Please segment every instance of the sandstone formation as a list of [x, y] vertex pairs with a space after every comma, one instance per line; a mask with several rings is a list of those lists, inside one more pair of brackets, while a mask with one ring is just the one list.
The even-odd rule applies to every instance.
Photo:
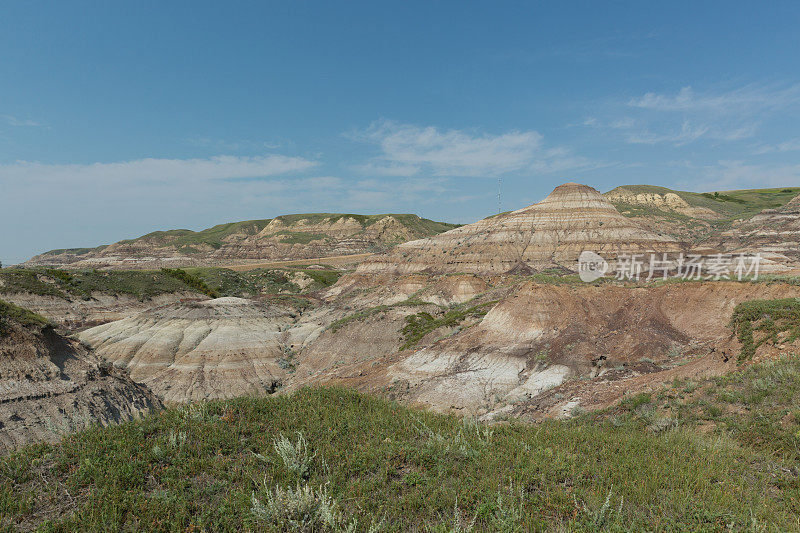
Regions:
[[122, 371], [103, 362], [79, 343], [63, 336], [50, 326], [22, 324], [6, 318], [0, 336], [0, 450], [17, 447], [26, 443], [44, 441], [55, 442], [65, 434], [96, 424], [104, 425], [129, 420], [161, 407], [161, 403], [147, 388], [135, 383]]
[[194, 400], [266, 395], [275, 391], [291, 368], [293, 355], [307, 337], [314, 335], [319, 326], [312, 320], [296, 328], [290, 328], [298, 319], [297, 313], [288, 308], [239, 298], [228, 298], [201, 301], [191, 301], [157, 307], [125, 319], [88, 329], [80, 334], [81, 340], [93, 346], [99, 355], [130, 372], [131, 378], [148, 386], [166, 402], [172, 404]]
[[42, 295], [25, 292], [2, 294], [3, 299], [39, 314], [62, 326], [75, 330], [125, 318], [137, 313], [156, 307], [202, 296], [196, 293], [184, 292], [168, 293], [145, 299], [126, 294], [110, 294], [98, 291], [92, 294], [91, 299], [83, 299], [77, 298], [67, 299], [51, 295]]
[[229, 265], [254, 262], [306, 259], [369, 253], [384, 250], [401, 242], [437, 234], [456, 226], [405, 214], [389, 215], [307, 214], [281, 216], [273, 219], [223, 224], [198, 232], [187, 230], [175, 230], [154, 232], [136, 239], [120, 241], [114, 244], [93, 248], [56, 250], [38, 255], [26, 262], [24, 266], [68, 266], [72, 268], [153, 268], [183, 266]]
[[749, 255], [760, 253], [766, 260], [766, 268], [778, 271], [782, 267], [787, 270], [800, 268], [800, 195], [779, 209], [767, 209], [747, 220], [742, 221], [729, 230], [723, 232], [717, 237], [712, 242], [729, 253], [737, 254], [741, 253]]
[[[79, 338], [168, 403], [267, 394], [325, 382], [340, 383], [439, 410], [450, 410], [492, 418], [512, 413], [531, 418], [568, 415], [577, 406], [603, 407], [625, 395], [664, 380], [725, 372], [734, 367], [740, 345], [728, 326], [734, 306], [746, 300], [799, 297], [800, 287], [786, 283], [695, 282], [641, 285], [618, 283], [608, 280], [586, 285], [562, 274], [575, 270], [578, 254], [590, 249], [612, 262], [622, 254], [677, 253], [691, 251], [675, 238], [649, 230], [619, 212], [609, 200], [590, 187], [571, 183], [559, 186], [541, 203], [401, 245], [371, 258], [327, 289], [302, 296], [308, 305], [293, 307], [273, 302], [226, 298], [207, 300], [164, 301], [143, 312], [84, 331]], [[799, 199], [736, 224], [713, 245], [724, 251], [751, 250], [772, 251], [774, 261], [797, 261]], [[382, 232], [393, 223], [385, 219], [363, 224], [355, 217], [271, 221], [239, 242], [284, 236], [289, 229], [346, 241], [356, 221], [363, 232]], [[631, 201], [667, 215], [695, 205], [678, 194], [638, 193]], [[736, 201], [699, 194], [699, 202], [741, 204]], [[230, 242], [210, 253], [232, 250]]]
[[680, 240], [710, 247], [711, 243], [719, 243], [720, 234], [766, 209], [771, 210], [779, 209], [800, 193], [800, 187], [789, 187], [768, 189], [704, 192], [674, 191], [664, 187], [649, 185], [624, 185], [603, 194], [625, 216], [656, 233], [668, 235]]
[[[686, 283], [643, 286], [523, 283], [489, 288], [459, 309], [486, 304], [486, 316], [464, 314], [464, 319], [442, 325], [405, 350], [402, 332], [409, 315], [427, 313], [439, 321], [454, 308], [431, 305], [396, 305], [325, 332], [302, 349], [296, 374], [288, 381], [289, 389], [321, 382], [334, 382], [370, 391], [387, 393], [401, 400], [437, 410], [454, 411], [492, 417], [527, 404], [526, 416], [562, 416], [576, 406], [603, 407], [619, 399], [623, 394], [681, 377], [717, 374], [734, 369], [740, 345], [728, 325], [735, 305], [748, 300], [799, 297], [800, 287], [788, 284], [721, 282]], [[433, 277], [426, 286], [437, 285], [440, 279]], [[348, 302], [355, 305], [359, 301], [352, 295]], [[421, 274], [411, 276], [424, 283]]]
[[623, 186], [614, 189], [604, 194], [605, 198], [616, 205], [623, 204], [634, 206], [652, 208], [666, 212], [673, 212], [694, 218], [706, 220], [715, 220], [721, 218], [719, 213], [706, 207], [694, 206], [689, 203], [677, 193], [665, 189], [660, 192], [639, 192]]
[[644, 229], [619, 213], [609, 201], [593, 188], [575, 183], [568, 183], [558, 187], [543, 201], [522, 209], [482, 220], [435, 236], [406, 243], [396, 247], [389, 252], [368, 259], [357, 268], [358, 273], [389, 273], [402, 274], [414, 272], [499, 274], [517, 271], [526, 272], [552, 267], [575, 269], [578, 256], [585, 250], [593, 250], [610, 260], [624, 253], [677, 252], [683, 248], [676, 240]]

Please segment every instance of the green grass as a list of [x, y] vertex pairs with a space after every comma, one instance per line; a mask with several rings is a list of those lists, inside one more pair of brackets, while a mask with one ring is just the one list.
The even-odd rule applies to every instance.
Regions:
[[67, 254], [80, 255], [84, 255], [90, 252], [107, 247], [102, 245], [101, 247], [91, 248], [79, 248], [59, 249], [51, 250], [45, 253], [53, 255], [62, 255]]
[[729, 441], [728, 446], [763, 454], [762, 459], [774, 472], [788, 466], [792, 474], [790, 482], [796, 486], [799, 479], [796, 465], [800, 462], [800, 357], [796, 354], [788, 354], [779, 359], [752, 365], [723, 376], [700, 380], [685, 379], [676, 381], [670, 386], [656, 392], [634, 396], [621, 402], [619, 406], [608, 411], [590, 415], [595, 419], [611, 419], [621, 427], [648, 429], [664, 427], [663, 420], [670, 420], [669, 425], [689, 430], [705, 426], [708, 439], [720, 438]]
[[24, 326], [44, 326], [49, 324], [48, 320], [40, 315], [26, 309], [4, 301], [0, 299], [0, 338], [7, 333], [11, 322], [15, 322]]
[[161, 268], [161, 272], [180, 281], [193, 290], [205, 294], [211, 298], [218, 298], [220, 295], [217, 290], [207, 285], [203, 279], [182, 269]]
[[403, 301], [389, 305], [382, 305], [366, 308], [336, 320], [326, 328], [334, 332], [353, 322], [362, 321], [372, 316], [386, 312], [393, 308], [435, 305], [415, 299], [413, 297]]
[[[342, 274], [342, 271], [331, 269], [296, 268], [292, 267], [265, 269], [256, 269], [240, 272], [224, 268], [200, 267], [188, 267], [183, 270], [199, 278], [223, 296], [250, 297], [261, 294], [267, 294], [313, 292], [327, 287], [334, 284]], [[312, 279], [311, 284], [301, 290], [300, 286], [291, 280], [294, 273], [301, 273]]]
[[[118, 426], [94, 428], [65, 438], [62, 444], [31, 446], [0, 459], [0, 523], [49, 531], [213, 531], [294, 530], [284, 521], [298, 517], [296, 493], [311, 494], [310, 521], [319, 511], [322, 493], [337, 525], [357, 524], [356, 531], [366, 531], [372, 523], [387, 531], [465, 531], [454, 526], [474, 524], [474, 531], [618, 531], [673, 530], [692, 531], [797, 530], [800, 501], [797, 477], [774, 457], [751, 446], [681, 428], [652, 432], [636, 422], [619, 423], [582, 416], [570, 421], [550, 421], [535, 426], [515, 423], [488, 428], [458, 418], [411, 409], [339, 388], [315, 388], [287, 396], [214, 402], [166, 411]], [[269, 498], [277, 491], [285, 496], [283, 505], [269, 509]]]
[[344, 218], [352, 219], [358, 222], [362, 227], [366, 228], [388, 217], [392, 217], [396, 219], [406, 227], [421, 234], [429, 235], [433, 235], [459, 227], [459, 225], [441, 222], [425, 219], [413, 214], [384, 214], [370, 215], [348, 214], [326, 213], [313, 213], [307, 214], [283, 215], [275, 218], [286, 224], [292, 225], [301, 220], [306, 220], [311, 224], [332, 224]]
[[[338, 270], [299, 268], [261, 269], [239, 272], [224, 268], [206, 267], [193, 268], [189, 267], [180, 269], [163, 269], [159, 271], [110, 271], [12, 268], [0, 269], [0, 294], [27, 293], [45, 296], [52, 296], [64, 299], [90, 299], [93, 293], [102, 293], [114, 295], [128, 294], [140, 299], [148, 299], [159, 295], [180, 292], [195, 292], [213, 297], [222, 296], [250, 297], [262, 294], [295, 293], [316, 291], [334, 284], [343, 273]], [[297, 271], [311, 278], [311, 284], [302, 291], [299, 286], [289, 280], [289, 276]]]
[[146, 299], [163, 294], [193, 290], [187, 284], [160, 271], [99, 271], [89, 270], [81, 271], [75, 270], [6, 268], [0, 270], [0, 294], [25, 293], [69, 299], [77, 298], [90, 299], [93, 293], [98, 292], [115, 295], [127, 294], [141, 299]]
[[[664, 187], [649, 185], [626, 185], [617, 188], [612, 191], [627, 191], [636, 194], [646, 193], [663, 195], [667, 193], [673, 193], [678, 195], [691, 206], [707, 208], [718, 213], [723, 220], [732, 220], [750, 217], [765, 209], [772, 209], [781, 207], [800, 194], [800, 187], [722, 191], [700, 193], [672, 190]], [[623, 203], [615, 203], [621, 211], [625, 210], [630, 212], [629, 216], [640, 216], [644, 214], [657, 214], [661, 216], [667, 216], [666, 212], [656, 209], [649, 210], [638, 206], [633, 206]]]
[[188, 247], [187, 252], [197, 246], [204, 245], [217, 249], [223, 245], [225, 238], [235, 234], [244, 235], [254, 235], [260, 232], [266, 225], [270, 223], [272, 219], [263, 219], [220, 224], [197, 232], [185, 229], [181, 229], [153, 232], [134, 239], [122, 240], [118, 244], [128, 244], [138, 241], [143, 241], [158, 245], [171, 245], [177, 248]]
[[752, 359], [758, 347], [767, 342], [774, 344], [791, 343], [800, 337], [800, 298], [787, 298], [771, 300], [751, 300], [737, 304], [731, 319], [731, 324], [742, 346], [739, 356], [739, 361]]
[[498, 301], [490, 301], [471, 306], [465, 304], [459, 305], [444, 312], [441, 316], [435, 317], [425, 311], [405, 317], [406, 324], [401, 331], [403, 344], [401, 346], [401, 350], [412, 348], [428, 334], [442, 327], [455, 327], [469, 317], [481, 318], [487, 314], [490, 309]]

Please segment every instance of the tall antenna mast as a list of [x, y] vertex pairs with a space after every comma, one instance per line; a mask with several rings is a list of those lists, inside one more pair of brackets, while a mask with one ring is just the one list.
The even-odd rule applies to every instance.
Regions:
[[498, 177], [498, 191], [497, 195], [498, 209], [498, 213], [499, 215], [502, 211], [501, 197], [502, 183], [502, 177]]

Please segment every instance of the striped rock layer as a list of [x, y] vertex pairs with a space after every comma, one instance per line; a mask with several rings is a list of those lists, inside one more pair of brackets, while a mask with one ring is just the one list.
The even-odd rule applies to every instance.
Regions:
[[220, 298], [212, 300], [186, 302], [158, 307], [131, 317], [86, 330], [80, 334], [81, 340], [93, 346], [101, 357], [129, 371], [132, 379], [146, 385], [170, 405], [194, 400], [265, 395], [275, 391], [287, 371], [282, 367], [281, 358], [290, 357], [293, 339], [287, 328], [294, 320], [289, 310], [249, 300], [237, 298]]
[[648, 231], [620, 214], [613, 205], [592, 187], [574, 183], [560, 185], [543, 201], [522, 209], [492, 217], [428, 238], [412, 241], [401, 245], [386, 253], [367, 260], [358, 267], [357, 273], [387, 273], [402, 274], [415, 272], [496, 274], [537, 270], [553, 267], [577, 268], [577, 259], [583, 250], [595, 251], [608, 260], [613, 260], [621, 254], [659, 252], [678, 253], [684, 247], [671, 237]]
[[4, 325], [0, 338], [0, 452], [34, 442], [57, 442], [63, 435], [98, 424], [106, 425], [130, 420], [162, 407], [161, 403], [147, 388], [133, 382], [125, 373], [105, 363], [76, 341], [61, 334], [50, 326], [39, 327], [12, 323]]
[[800, 196], [798, 196], [779, 209], [767, 209], [729, 230], [722, 233], [715, 244], [729, 253], [750, 255], [758, 253], [766, 260], [765, 265], [767, 269], [800, 269]]

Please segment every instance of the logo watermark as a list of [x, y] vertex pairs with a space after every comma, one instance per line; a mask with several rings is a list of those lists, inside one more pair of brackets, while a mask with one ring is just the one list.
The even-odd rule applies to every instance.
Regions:
[[708, 256], [696, 254], [681, 254], [671, 256], [667, 253], [659, 254], [620, 254], [612, 270], [610, 264], [597, 253], [589, 250], [581, 252], [578, 261], [578, 272], [581, 280], [585, 282], [595, 281], [611, 270], [616, 280], [645, 281], [673, 279], [692, 280], [712, 280], [717, 281], [734, 279], [741, 281], [747, 278], [757, 281], [762, 258], [760, 254], [750, 255], [717, 254]]
[[581, 253], [578, 260], [579, 261], [578, 272], [581, 280], [585, 282], [591, 282], [596, 280], [603, 276], [608, 271], [609, 265], [607, 261], [595, 252], [586, 250]]

